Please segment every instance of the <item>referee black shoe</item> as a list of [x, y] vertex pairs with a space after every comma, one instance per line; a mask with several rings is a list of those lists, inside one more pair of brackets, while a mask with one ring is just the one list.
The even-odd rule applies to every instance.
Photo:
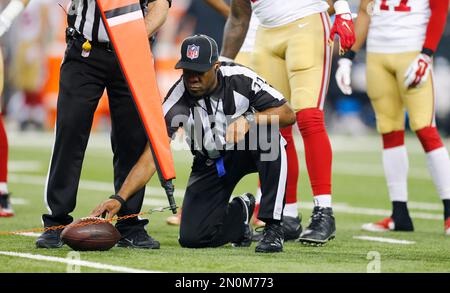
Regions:
[[57, 230], [48, 230], [42, 233], [38, 238], [35, 243], [37, 248], [48, 248], [46, 249], [58, 248], [62, 247], [64, 244], [60, 236], [63, 230], [59, 229]]
[[[293, 240], [297, 240], [299, 237], [302, 231], [301, 219], [301, 215], [297, 216], [298, 217], [283, 216], [281, 225], [282, 225], [283, 230], [284, 234], [284, 240], [286, 241]], [[258, 227], [253, 234], [252, 239], [254, 241], [260, 241], [263, 237], [263, 227]]]
[[129, 248], [148, 249], [159, 249], [160, 247], [160, 243], [149, 235], [148, 236], [147, 232], [143, 229], [126, 237], [124, 237], [117, 243], [117, 247]]
[[335, 224], [335, 219], [333, 213], [332, 208], [328, 207], [319, 207], [314, 207], [309, 226], [306, 229], [301, 235], [298, 241], [305, 244], [316, 246], [320, 246], [324, 244], [330, 240], [335, 238], [336, 229]]
[[240, 241], [232, 243], [233, 248], [234, 247], [248, 247], [251, 245], [252, 239], [252, 234], [253, 236], [252, 230], [249, 224], [249, 222], [252, 217], [255, 208], [256, 202], [255, 197], [250, 193], [246, 193], [232, 200], [239, 200], [241, 203], [243, 207], [244, 213], [245, 216], [243, 226], [244, 224], [244, 233], [243, 237]]
[[283, 250], [284, 234], [283, 229], [280, 223], [271, 223], [265, 225], [263, 232], [263, 237], [258, 243], [255, 249], [255, 252], [264, 253], [269, 253], [282, 252]]

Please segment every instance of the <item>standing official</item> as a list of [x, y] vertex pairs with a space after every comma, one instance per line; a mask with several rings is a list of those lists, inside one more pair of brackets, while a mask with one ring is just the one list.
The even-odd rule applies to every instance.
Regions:
[[[67, 36], [67, 47], [64, 60], [61, 67], [60, 86], [57, 108], [56, 135], [45, 192], [45, 201], [49, 213], [43, 215], [44, 227], [68, 224], [74, 219], [69, 215], [74, 209], [82, 164], [90, 132], [93, 116], [100, 98], [106, 88], [108, 95], [112, 122], [111, 141], [113, 153], [114, 179], [116, 192], [146, 146], [147, 138], [136, 109], [126, 81], [123, 76], [102, 20], [100, 11], [95, 0], [72, 0], [69, 6]], [[148, 235], [145, 229], [148, 220], [132, 218], [120, 221], [116, 225], [122, 236], [117, 246], [125, 247], [158, 249], [160, 243]], [[172, 0], [140, 0], [141, 8], [145, 16], [146, 29], [149, 37], [164, 23]], [[61, 230], [47, 230], [36, 240], [37, 248], [57, 248], [63, 245], [60, 236]], [[120, 212], [121, 216], [139, 212], [141, 208], [145, 189], [141, 188]]]
[[[184, 69], [182, 78], [173, 86], [166, 99], [163, 106], [169, 137], [173, 135], [181, 125], [188, 137], [188, 142], [194, 155], [192, 170], [184, 198], [179, 240], [181, 246], [190, 248], [217, 247], [231, 242], [236, 246], [251, 246], [251, 231], [248, 223], [255, 207], [255, 200], [252, 194], [246, 194], [229, 201], [235, 187], [245, 175], [258, 172], [261, 183], [262, 196], [259, 217], [266, 222], [262, 238], [256, 246], [256, 252], [282, 252], [284, 238], [281, 221], [284, 204], [287, 172], [286, 143], [276, 127], [284, 127], [295, 122], [295, 114], [281, 94], [270, 86], [252, 70], [234, 63], [219, 62], [217, 44], [212, 38], [204, 35], [196, 35], [186, 39], [181, 46], [181, 58], [176, 67]], [[156, 171], [151, 152], [148, 145], [139, 161], [131, 171], [115, 199], [107, 200], [95, 209], [91, 216], [99, 216], [106, 210], [110, 218], [121, 208], [121, 202], [134, 200], [133, 193], [147, 183]]]

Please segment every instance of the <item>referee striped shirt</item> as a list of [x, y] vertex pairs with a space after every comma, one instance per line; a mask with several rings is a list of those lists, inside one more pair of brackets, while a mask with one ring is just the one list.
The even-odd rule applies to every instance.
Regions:
[[[102, 19], [101, 17], [101, 13], [97, 4], [96, 5], [96, 0], [71, 0], [68, 7], [68, 22], [69, 26], [73, 27], [79, 32], [84, 35], [87, 40], [97, 42], [109, 42], [109, 38]], [[140, 8], [144, 14], [146, 9], [148, 3], [156, 0], [140, 0]], [[132, 7], [129, 9], [139, 9], [139, 7], [136, 8]], [[170, 0], [169, 4], [170, 6], [171, 0]]]
[[198, 152], [212, 159], [219, 157], [221, 151], [229, 148], [225, 140], [227, 126], [245, 113], [251, 111], [263, 111], [269, 108], [282, 106], [286, 101], [282, 94], [269, 85], [253, 71], [246, 67], [230, 62], [222, 62], [218, 72], [218, 86], [212, 93], [199, 99], [190, 96], [184, 85], [182, 76], [170, 90], [163, 104], [163, 110], [168, 131], [169, 137], [172, 137], [179, 127], [183, 127], [189, 144], [194, 155]]

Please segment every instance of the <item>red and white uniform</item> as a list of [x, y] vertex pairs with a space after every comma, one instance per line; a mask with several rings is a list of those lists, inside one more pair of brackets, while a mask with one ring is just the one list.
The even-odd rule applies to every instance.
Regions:
[[372, 14], [367, 43], [367, 51], [375, 53], [395, 53], [417, 51], [427, 48], [435, 51], [441, 37], [445, 23], [445, 17], [448, 8], [445, 0], [375, 0], [373, 5]]
[[296, 20], [310, 15], [327, 11], [329, 7], [326, 1], [318, 0], [251, 0], [252, 10], [257, 16], [262, 26], [271, 28], [281, 26], [292, 22]]

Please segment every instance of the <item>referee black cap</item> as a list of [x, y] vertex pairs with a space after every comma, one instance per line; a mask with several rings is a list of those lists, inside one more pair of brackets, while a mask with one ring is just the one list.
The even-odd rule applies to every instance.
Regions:
[[219, 57], [218, 48], [216, 41], [212, 38], [206, 35], [200, 34], [188, 37], [184, 40], [181, 47], [181, 57], [175, 67], [177, 69], [186, 69], [199, 72], [205, 72], [211, 69], [213, 65], [217, 62]]

